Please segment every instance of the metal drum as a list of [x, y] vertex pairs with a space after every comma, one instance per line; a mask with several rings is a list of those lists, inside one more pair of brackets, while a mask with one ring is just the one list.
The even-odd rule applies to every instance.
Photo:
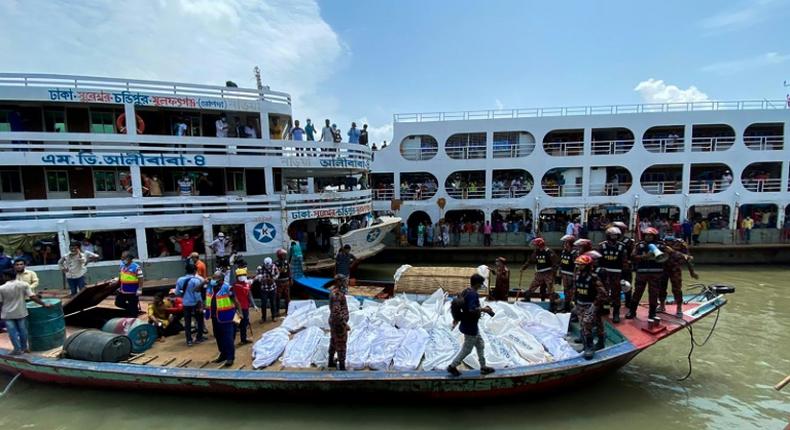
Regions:
[[34, 302], [27, 302], [28, 315], [27, 319], [29, 339], [29, 346], [32, 351], [46, 351], [63, 346], [66, 336], [65, 322], [61, 300], [52, 298], [46, 298], [42, 300], [51, 306], [48, 309]]
[[103, 332], [113, 333], [127, 336], [130, 340], [132, 345], [132, 352], [136, 353], [140, 353], [145, 351], [152, 347], [157, 338], [157, 331], [154, 326], [136, 318], [114, 318], [107, 321], [102, 328]]
[[64, 344], [64, 350], [68, 358], [90, 361], [101, 362], [118, 362], [128, 358], [131, 352], [131, 342], [128, 337], [121, 335], [91, 329], [78, 331], [69, 337]]

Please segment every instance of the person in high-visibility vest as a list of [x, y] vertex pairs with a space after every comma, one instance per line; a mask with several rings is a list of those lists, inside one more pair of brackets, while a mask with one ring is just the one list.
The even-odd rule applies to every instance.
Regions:
[[137, 318], [139, 311], [139, 300], [138, 296], [141, 294], [143, 281], [143, 272], [140, 264], [134, 262], [134, 255], [127, 253], [124, 257], [120, 266], [120, 272], [118, 280], [119, 288], [116, 294], [115, 305], [120, 308], [126, 310], [128, 317]]
[[224, 367], [232, 367], [235, 357], [235, 347], [234, 343], [235, 333], [234, 316], [240, 312], [240, 307], [234, 295], [233, 290], [225, 281], [225, 274], [221, 271], [216, 271], [206, 289], [205, 308], [205, 316], [207, 320], [211, 320], [213, 333], [220, 353], [213, 362], [218, 363], [224, 362]]

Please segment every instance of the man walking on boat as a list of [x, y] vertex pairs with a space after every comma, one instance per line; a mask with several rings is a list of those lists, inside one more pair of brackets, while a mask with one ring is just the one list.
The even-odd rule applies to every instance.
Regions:
[[459, 331], [464, 334], [464, 341], [461, 350], [448, 367], [447, 370], [452, 376], [460, 376], [461, 372], [457, 368], [466, 357], [471, 353], [472, 349], [476, 350], [481, 367], [480, 371], [482, 375], [493, 373], [494, 369], [487, 366], [484, 354], [484, 341], [482, 337], [479, 333], [478, 322], [483, 311], [493, 317], [494, 313], [489, 306], [482, 308], [480, 307], [479, 296], [477, 291], [483, 284], [485, 280], [480, 274], [473, 274], [470, 279], [470, 286], [460, 293], [460, 297], [454, 300], [461, 302], [453, 305], [459, 308], [459, 313], [453, 312], [453, 327], [460, 322]]
[[554, 291], [554, 275], [557, 261], [557, 257], [553, 250], [546, 246], [543, 238], [536, 238], [531, 241], [535, 249], [521, 269], [523, 273], [533, 262], [536, 266], [536, 271], [532, 282], [523, 300], [529, 302], [532, 294], [535, 290], [540, 289], [540, 293], [541, 301], [545, 301], [549, 296], [551, 312], [555, 311], [556, 299]]
[[206, 290], [205, 309], [205, 318], [211, 320], [212, 328], [216, 341], [219, 352], [218, 357], [212, 362], [217, 363], [224, 362], [223, 367], [228, 367], [232, 366], [235, 358], [234, 332], [235, 326], [233, 322], [235, 314], [240, 311], [238, 304], [234, 297], [232, 288], [224, 281], [226, 275], [221, 271], [216, 271]]

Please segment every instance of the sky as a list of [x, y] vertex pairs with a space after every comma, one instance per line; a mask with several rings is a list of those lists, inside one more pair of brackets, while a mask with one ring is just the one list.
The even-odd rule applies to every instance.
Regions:
[[106, 0], [0, 0], [0, 71], [89, 75], [218, 84], [231, 80], [244, 87], [254, 87], [253, 66], [262, 67], [264, 84], [292, 95], [294, 119], [310, 118], [319, 123], [328, 117], [345, 131], [352, 121], [369, 124], [372, 141], [390, 140], [394, 113], [621, 104], [676, 101], [784, 99], [789, 90], [782, 83], [790, 80], [790, 0], [535, 1], [407, 0]]

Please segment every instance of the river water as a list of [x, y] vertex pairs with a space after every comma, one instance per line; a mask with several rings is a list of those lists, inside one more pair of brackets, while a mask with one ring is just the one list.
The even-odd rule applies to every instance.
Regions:
[[[182, 397], [162, 394], [109, 392], [56, 387], [19, 381], [0, 402], [0, 429], [90, 429], [133, 430], [174, 428], [183, 429], [352, 429], [365, 428], [388, 429], [452, 429], [478, 427], [488, 429], [553, 429], [576, 428], [613, 430], [623, 428], [638, 430], [661, 429], [783, 429], [790, 418], [790, 386], [780, 393], [772, 389], [790, 370], [790, 269], [774, 267], [708, 266], [697, 268], [703, 281], [736, 284], [737, 290], [724, 309], [713, 337], [705, 347], [696, 349], [693, 359], [693, 374], [687, 381], [676, 382], [687, 371], [688, 333], [680, 333], [646, 351], [621, 370], [587, 386], [569, 388], [567, 392], [540, 398], [480, 401], [479, 407], [442, 404], [388, 405], [382, 403], [346, 405], [336, 402], [307, 401], [303, 404], [281, 403], [261, 398], [238, 399]], [[387, 278], [394, 268], [384, 265], [366, 266], [360, 278]], [[695, 334], [700, 341], [714, 321], [710, 319], [695, 325]]]

